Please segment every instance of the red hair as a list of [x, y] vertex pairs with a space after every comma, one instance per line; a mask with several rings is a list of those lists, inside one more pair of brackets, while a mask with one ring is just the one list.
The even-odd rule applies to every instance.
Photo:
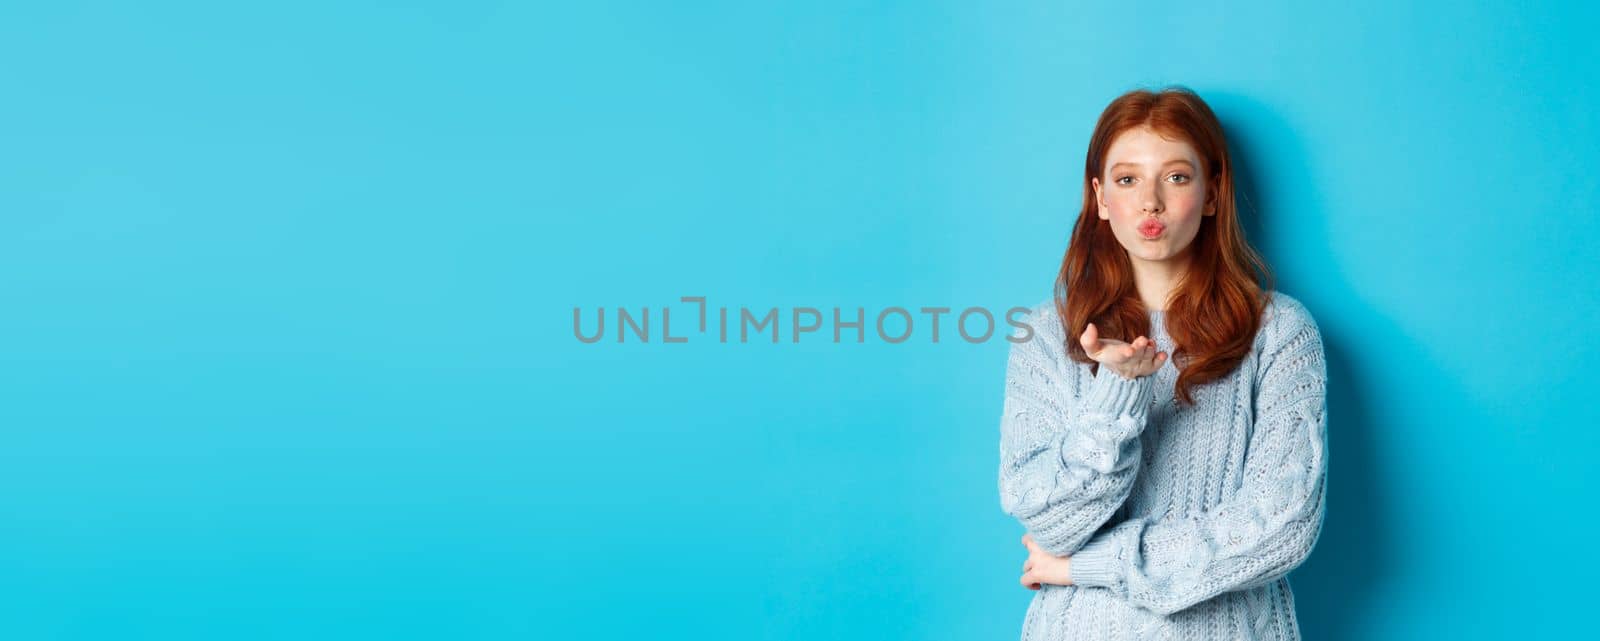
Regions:
[[1065, 346], [1071, 360], [1090, 364], [1096, 373], [1099, 363], [1087, 355], [1077, 339], [1093, 321], [1102, 337], [1128, 341], [1151, 334], [1149, 314], [1137, 292], [1130, 258], [1114, 236], [1109, 221], [1100, 220], [1092, 178], [1104, 179], [1106, 156], [1113, 141], [1123, 132], [1146, 125], [1166, 138], [1188, 142], [1201, 158], [1200, 173], [1206, 176], [1207, 198], [1215, 207], [1215, 215], [1204, 216], [1192, 246], [1192, 262], [1170, 298], [1164, 324], [1176, 345], [1170, 358], [1180, 370], [1174, 394], [1184, 404], [1194, 405], [1191, 388], [1229, 375], [1247, 356], [1261, 323], [1274, 278], [1265, 262], [1248, 243], [1241, 228], [1234, 199], [1233, 171], [1222, 126], [1205, 101], [1185, 87], [1171, 87], [1157, 91], [1141, 89], [1122, 94], [1103, 110], [1089, 143], [1084, 174], [1083, 203], [1056, 281], [1055, 304], [1066, 337]]

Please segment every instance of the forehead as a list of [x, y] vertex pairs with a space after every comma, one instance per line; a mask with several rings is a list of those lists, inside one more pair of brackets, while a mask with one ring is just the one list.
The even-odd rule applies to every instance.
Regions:
[[1172, 161], [1183, 160], [1199, 167], [1199, 158], [1193, 147], [1187, 141], [1166, 138], [1148, 127], [1138, 127], [1124, 132], [1116, 137], [1107, 152], [1106, 167], [1110, 167], [1120, 163], [1127, 163], [1154, 166], [1159, 166]]

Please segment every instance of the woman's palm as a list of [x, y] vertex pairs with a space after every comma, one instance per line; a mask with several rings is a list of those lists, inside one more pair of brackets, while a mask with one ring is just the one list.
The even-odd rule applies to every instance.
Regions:
[[1080, 343], [1088, 355], [1104, 366], [1108, 366], [1126, 378], [1133, 379], [1154, 373], [1164, 364], [1168, 356], [1166, 352], [1156, 350], [1154, 341], [1142, 335], [1130, 343], [1116, 339], [1099, 337], [1097, 329], [1091, 321], [1080, 338]]

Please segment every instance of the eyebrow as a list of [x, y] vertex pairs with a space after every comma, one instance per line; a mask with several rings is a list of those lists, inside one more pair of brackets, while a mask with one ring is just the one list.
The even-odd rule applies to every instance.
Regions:
[[[1175, 160], [1170, 160], [1162, 165], [1165, 166], [1176, 164], [1181, 164], [1188, 165], [1192, 168], [1193, 164], [1186, 160], [1182, 159], [1173, 159]], [[1120, 166], [1124, 165], [1139, 166], [1141, 163], [1120, 162], [1111, 166], [1111, 169], [1115, 169]]]

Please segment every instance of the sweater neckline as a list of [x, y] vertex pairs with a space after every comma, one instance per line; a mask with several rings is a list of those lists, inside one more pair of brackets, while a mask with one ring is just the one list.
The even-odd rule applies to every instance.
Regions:
[[1166, 310], [1149, 310], [1148, 316], [1151, 326], [1152, 333], [1158, 335], [1166, 335], [1166, 327], [1168, 322], [1166, 314]]

